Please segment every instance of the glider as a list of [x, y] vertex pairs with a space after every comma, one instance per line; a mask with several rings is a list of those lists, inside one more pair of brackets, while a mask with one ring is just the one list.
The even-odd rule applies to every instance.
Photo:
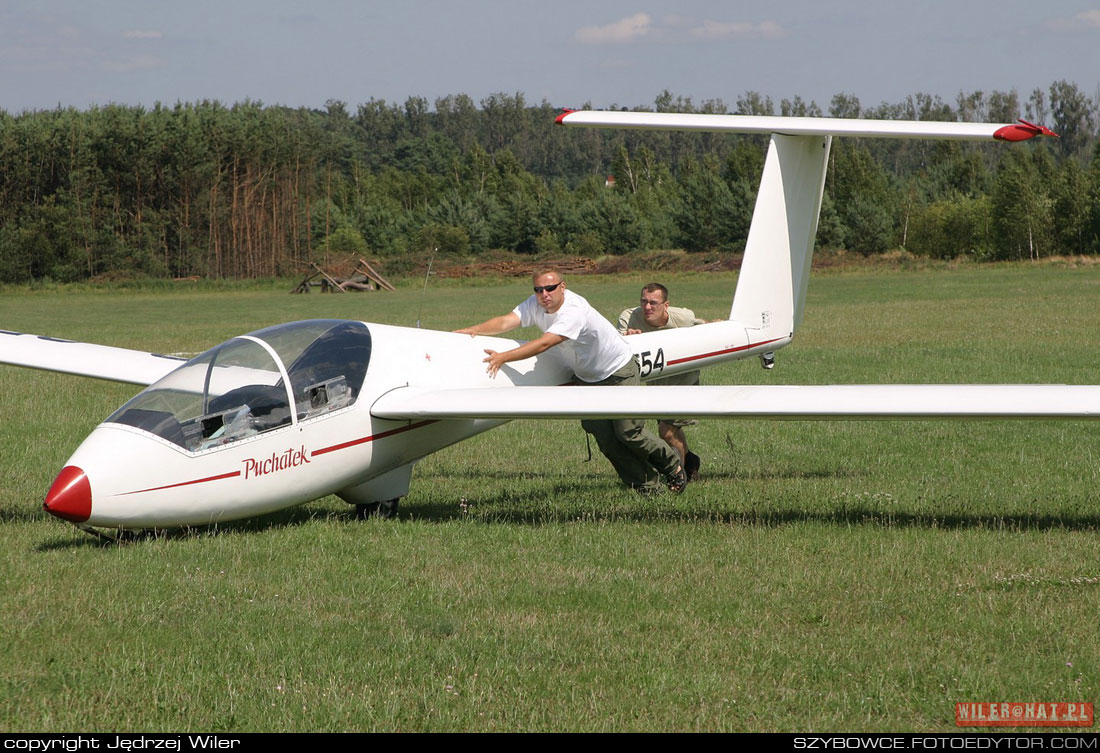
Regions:
[[[505, 365], [494, 380], [484, 372], [483, 350], [511, 350], [519, 341], [343, 320], [310, 320], [274, 326], [231, 339], [186, 362], [162, 355], [0, 330], [0, 363], [144, 385], [145, 389], [101, 423], [76, 450], [45, 495], [44, 510], [91, 532], [201, 525], [267, 513], [334, 493], [364, 513], [392, 511], [408, 491], [414, 463], [427, 455], [513, 419], [591, 417], [832, 419], [839, 418], [1045, 418], [1094, 419], [1100, 417], [1100, 386], [1028, 385], [883, 385], [666, 387], [660, 402], [644, 387], [564, 387], [572, 375], [551, 350], [528, 360]], [[768, 363], [774, 352], [790, 343], [801, 321], [831, 141], [834, 136], [1018, 141], [1051, 132], [1034, 124], [975, 124], [612, 112], [567, 111], [557, 119], [562, 126], [698, 130], [771, 135], [743, 263], [727, 320], [629, 337], [646, 380], [756, 355]]]

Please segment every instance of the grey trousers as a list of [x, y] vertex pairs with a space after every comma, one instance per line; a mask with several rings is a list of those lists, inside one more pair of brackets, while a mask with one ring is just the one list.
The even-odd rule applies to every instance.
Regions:
[[[646, 429], [645, 421], [640, 419], [586, 419], [581, 422], [582, 428], [594, 437], [600, 450], [612, 464], [623, 483], [632, 488], [648, 491], [653, 491], [661, 488], [663, 476], [671, 476], [680, 465], [679, 456], [668, 444]], [[619, 385], [640, 385], [640, 371], [636, 360], [632, 358], [626, 365], [602, 381], [595, 383], [589, 383], [573, 380], [577, 384], [608, 386]]]

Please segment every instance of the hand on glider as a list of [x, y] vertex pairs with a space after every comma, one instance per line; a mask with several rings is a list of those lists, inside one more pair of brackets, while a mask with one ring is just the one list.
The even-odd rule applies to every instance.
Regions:
[[489, 364], [486, 370], [490, 377], [494, 378], [499, 370], [507, 361], [503, 354], [490, 349], [485, 349], [485, 353], [489, 355], [482, 361]]

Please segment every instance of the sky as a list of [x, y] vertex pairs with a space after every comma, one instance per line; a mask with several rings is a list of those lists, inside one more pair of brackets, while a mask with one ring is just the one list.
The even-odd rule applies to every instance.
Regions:
[[753, 90], [778, 102], [798, 96], [827, 110], [834, 94], [856, 95], [864, 106], [899, 102], [918, 91], [939, 96], [952, 105], [959, 91], [1018, 91], [1022, 104], [1034, 89], [1065, 79], [1092, 97], [1100, 91], [1100, 0], [924, 0], [918, 4], [871, 0], [542, 0], [187, 0], [4, 0], [0, 5], [0, 108], [10, 113], [70, 106], [81, 109], [111, 103], [146, 106], [213, 100], [322, 108], [328, 100], [343, 100], [352, 108], [373, 98], [401, 104], [412, 95], [434, 100], [450, 94], [467, 94], [476, 102], [494, 93], [522, 93], [530, 105], [544, 101], [564, 107], [650, 106], [663, 89], [697, 103], [720, 98], [733, 110], [738, 96]]

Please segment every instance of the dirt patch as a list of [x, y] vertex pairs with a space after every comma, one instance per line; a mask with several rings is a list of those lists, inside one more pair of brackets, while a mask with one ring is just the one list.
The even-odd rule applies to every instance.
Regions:
[[528, 277], [541, 268], [551, 268], [572, 276], [597, 273], [600, 265], [592, 259], [576, 257], [554, 260], [536, 260], [528, 258], [518, 257], [512, 259], [488, 261], [463, 264], [436, 263], [434, 268], [438, 277], [445, 278], [508, 277]]
[[540, 268], [552, 268], [571, 276], [594, 274], [621, 274], [639, 271], [712, 272], [739, 269], [743, 254], [690, 254], [680, 251], [659, 251], [642, 254], [597, 258], [571, 257], [536, 259], [516, 255], [506, 259], [496, 256], [492, 259], [459, 263], [452, 260], [436, 260], [433, 268], [439, 277], [456, 278], [500, 277], [528, 277]]
[[[743, 253], [687, 253], [683, 251], [667, 250], [617, 256], [608, 256], [597, 259], [581, 257], [535, 258], [530, 256], [499, 251], [477, 258], [435, 258], [432, 262], [433, 273], [440, 278], [515, 278], [528, 277], [537, 269], [552, 268], [570, 276], [597, 274], [602, 275], [616, 275], [637, 272], [691, 272], [714, 273], [739, 270], [743, 259]], [[955, 260], [930, 259], [901, 250], [893, 250], [882, 254], [866, 255], [840, 250], [816, 250], [811, 264], [814, 270], [842, 271], [941, 268], [952, 268], [982, 263], [965, 256]], [[371, 263], [385, 274], [422, 277], [427, 270], [430, 257], [426, 256], [415, 258], [405, 257], [400, 260], [371, 259]], [[1073, 267], [1100, 264], [1100, 257], [1048, 257], [1031, 263]]]

